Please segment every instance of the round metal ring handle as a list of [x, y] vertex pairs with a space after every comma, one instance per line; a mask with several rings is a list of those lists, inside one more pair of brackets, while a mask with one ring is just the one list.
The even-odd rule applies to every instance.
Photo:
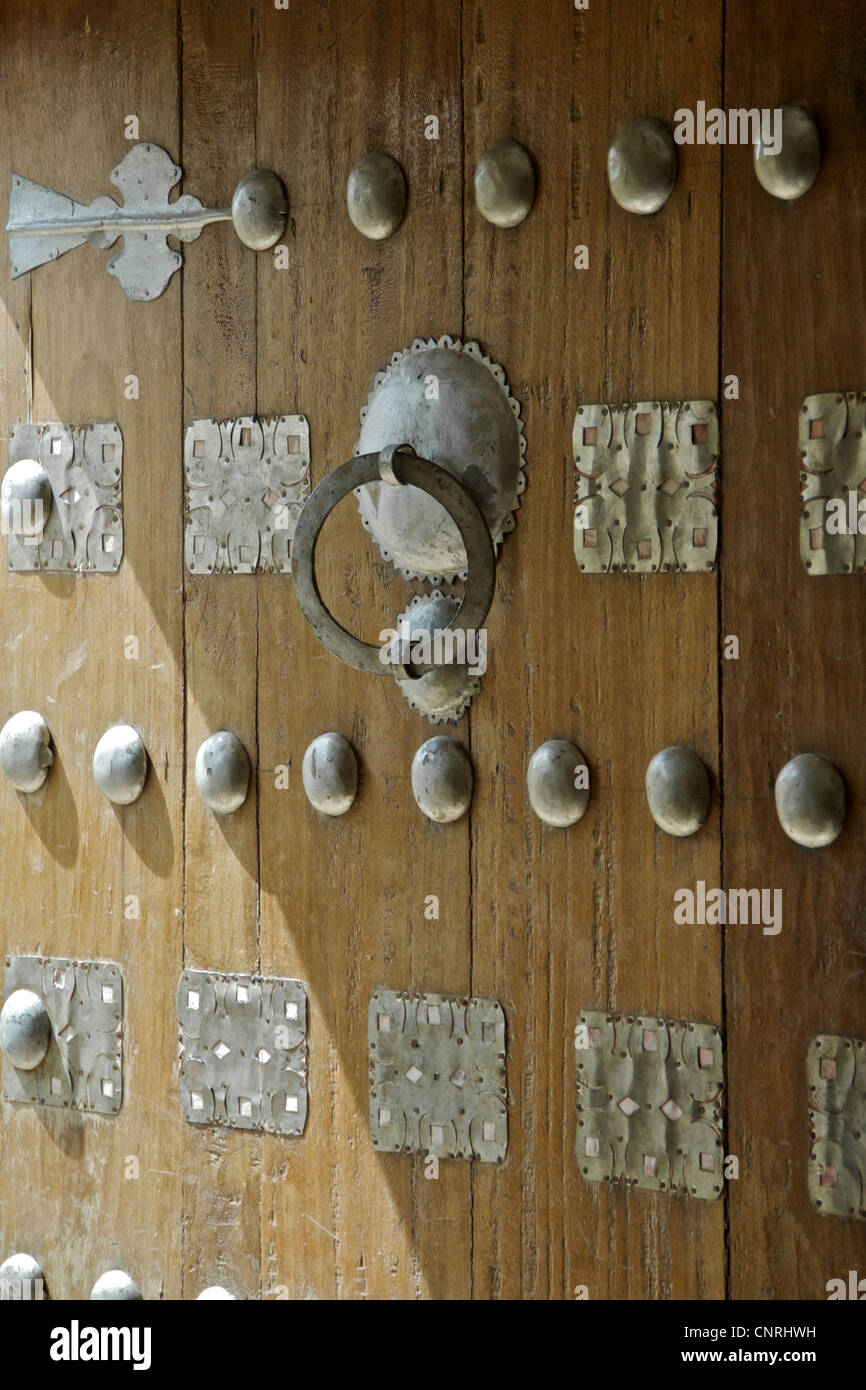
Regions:
[[429, 665], [410, 666], [383, 659], [383, 647], [355, 638], [336, 621], [321, 599], [315, 575], [315, 551], [325, 521], [338, 502], [361, 485], [377, 481], [396, 486], [415, 486], [439, 503], [457, 526], [470, 563], [462, 602], [449, 627], [458, 630], [479, 630], [492, 604], [495, 580], [495, 552], [487, 522], [474, 500], [454, 476], [431, 461], [418, 457], [408, 445], [393, 445], [378, 453], [363, 454], [337, 467], [314, 489], [299, 515], [293, 540], [292, 565], [296, 595], [305, 619], [324, 646], [351, 667], [373, 674], [390, 675], [400, 680], [415, 679], [436, 668]]

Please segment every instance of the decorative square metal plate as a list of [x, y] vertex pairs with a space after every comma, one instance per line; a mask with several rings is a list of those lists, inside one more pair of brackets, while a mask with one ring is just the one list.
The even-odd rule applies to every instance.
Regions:
[[840, 574], [866, 571], [866, 393], [833, 392], [804, 397], [799, 417], [799, 433], [801, 500], [800, 548], [803, 564], [811, 575]]
[[309, 492], [309, 425], [304, 415], [286, 415], [278, 417], [240, 417], [233, 420], [195, 419], [186, 431], [184, 450], [187, 517], [185, 535], [185, 562], [191, 573], [291, 573], [291, 545], [299, 512]]
[[12, 571], [79, 572], [116, 573], [123, 557], [122, 481], [123, 439], [116, 421], [90, 421], [82, 425], [57, 422], [18, 423], [11, 428], [9, 443], [9, 465], [31, 458], [40, 464], [49, 478], [53, 495], [51, 510], [40, 535], [7, 534], [7, 566]]
[[368, 1017], [371, 1140], [379, 1151], [420, 1152], [442, 1158], [477, 1158], [484, 1162], [502, 1162], [506, 1155], [508, 1136], [504, 1011], [496, 1000], [391, 990], [380, 987], [371, 996]]
[[574, 421], [573, 450], [576, 472], [574, 547], [579, 569], [588, 573], [678, 571], [706, 571], [715, 565], [718, 537], [717, 508], [718, 418], [713, 402], [701, 400], [688, 403], [640, 402], [619, 407], [601, 403], [579, 405]]
[[3, 1060], [3, 1095], [5, 1100], [113, 1115], [121, 1108], [123, 1087], [122, 1048], [123, 983], [120, 967], [110, 963], [30, 956], [5, 957], [4, 986], [5, 998], [18, 989], [30, 989], [42, 999], [51, 1020], [53, 1037], [43, 1064], [31, 1071], [19, 1071]]
[[724, 1082], [722, 1041], [718, 1029], [709, 1024], [586, 1009], [580, 1015], [575, 1033], [578, 1102], [576, 1156], [585, 1181], [618, 1183], [712, 1200], [720, 1195], [723, 1184], [722, 1095]]
[[211, 1124], [297, 1136], [303, 1134], [307, 1112], [307, 998], [302, 982], [291, 979], [187, 970], [181, 976], [178, 993], [180, 1097], [184, 1117], [192, 1123]]
[[807, 1058], [807, 1078], [809, 1087], [811, 1148], [808, 1173], [810, 1197], [814, 1205], [824, 1213], [849, 1217], [866, 1217], [866, 1040], [839, 1035], [819, 1034], [811, 1041]]

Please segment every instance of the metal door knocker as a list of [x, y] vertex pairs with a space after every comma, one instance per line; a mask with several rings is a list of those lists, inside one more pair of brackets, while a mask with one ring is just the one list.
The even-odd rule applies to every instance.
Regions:
[[[494, 593], [496, 548], [514, 524], [513, 514], [525, 485], [523, 466], [525, 448], [518, 402], [511, 397], [502, 368], [483, 355], [478, 345], [445, 338], [415, 341], [407, 351], [394, 354], [387, 369], [378, 374], [362, 417], [356, 457], [335, 469], [310, 495], [297, 521], [293, 547], [294, 586], [304, 616], [323, 645], [353, 668], [396, 679], [410, 704], [434, 723], [457, 721], [469, 703], [486, 666], [486, 636], [483, 627]], [[435, 585], [466, 581], [461, 601], [436, 589], [415, 597], [383, 646], [364, 642], [345, 631], [322, 602], [315, 576], [315, 555], [323, 524], [337, 503], [351, 492], [356, 494], [362, 521], [387, 559], [408, 579], [424, 579]]]

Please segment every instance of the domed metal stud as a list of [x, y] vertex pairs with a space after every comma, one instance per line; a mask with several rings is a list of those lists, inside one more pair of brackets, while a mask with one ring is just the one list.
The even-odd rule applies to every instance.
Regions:
[[528, 215], [533, 205], [536, 192], [536, 175], [532, 159], [524, 147], [512, 139], [507, 138], [499, 140], [482, 155], [475, 172], [474, 181], [476, 204], [487, 221], [500, 228], [511, 228], [520, 224]]
[[0, 492], [4, 533], [27, 539], [40, 540], [51, 512], [53, 503], [53, 495], [50, 481], [45, 470], [35, 459], [21, 459], [10, 466], [4, 475]]
[[50, 745], [50, 733], [42, 716], [36, 711], [21, 711], [10, 718], [0, 731], [0, 769], [15, 789], [23, 793], [33, 793], [42, 786], [54, 761], [54, 755]]
[[53, 1033], [51, 1021], [43, 1000], [30, 989], [17, 989], [7, 998], [0, 1013], [0, 1045], [5, 1057], [14, 1068], [24, 1071], [33, 1071], [42, 1064], [51, 1044]]
[[382, 152], [374, 152], [364, 156], [350, 172], [347, 183], [347, 206], [351, 222], [361, 234], [372, 240], [385, 240], [395, 233], [404, 219], [407, 201], [406, 181], [402, 169], [391, 156]]
[[474, 782], [472, 765], [464, 747], [455, 739], [445, 736], [436, 736], [423, 744], [414, 755], [411, 771], [411, 784], [416, 803], [427, 818], [438, 823], [446, 823], [458, 820], [465, 814], [471, 804]]
[[332, 817], [340, 817], [350, 810], [357, 794], [358, 778], [357, 760], [353, 747], [341, 733], [331, 731], [320, 735], [310, 743], [304, 755], [302, 766], [302, 774], [304, 789], [310, 804], [319, 812]]
[[140, 1301], [143, 1297], [140, 1289], [131, 1276], [121, 1269], [113, 1269], [104, 1273], [96, 1282], [91, 1290], [90, 1299], [94, 1301]]
[[540, 745], [531, 756], [527, 772], [527, 791], [530, 804], [536, 815], [547, 825], [563, 828], [573, 825], [583, 817], [589, 803], [590, 797], [588, 768], [582, 751], [572, 742], [561, 739], [552, 739]]
[[0, 1266], [0, 1299], [5, 1301], [36, 1298], [34, 1287], [41, 1281], [44, 1285], [44, 1272], [38, 1261], [32, 1256], [26, 1253], [16, 1253], [5, 1260]]
[[198, 791], [206, 805], [218, 815], [228, 815], [239, 809], [247, 798], [251, 768], [247, 751], [236, 735], [226, 730], [221, 730], [206, 739], [197, 752], [195, 763], [195, 778]]
[[786, 835], [797, 844], [809, 848], [822, 848], [834, 842], [842, 830], [846, 817], [846, 793], [844, 780], [836, 767], [826, 756], [803, 752], [790, 760], [779, 773], [775, 785], [775, 803], [778, 819]]
[[288, 209], [287, 197], [282, 184], [274, 172], [268, 169], [257, 169], [243, 178], [238, 184], [232, 198], [231, 215], [235, 231], [241, 241], [248, 247], [257, 251], [268, 249], [277, 243], [285, 231]]
[[776, 198], [787, 201], [799, 198], [811, 188], [817, 177], [822, 157], [820, 138], [816, 124], [807, 111], [797, 106], [783, 106], [781, 121], [781, 147], [774, 153], [760, 138], [755, 144], [753, 153], [755, 173], [763, 188]]
[[619, 131], [609, 147], [607, 165], [610, 190], [616, 202], [627, 211], [643, 215], [655, 213], [668, 201], [676, 183], [678, 161], [674, 139], [667, 127], [656, 119], [643, 117], [633, 120]]
[[682, 746], [672, 746], [654, 755], [647, 769], [645, 783], [649, 809], [656, 824], [666, 833], [676, 837], [687, 837], [697, 832], [708, 818], [711, 796], [709, 773], [694, 749]]
[[201, 1292], [197, 1297], [196, 1301], [207, 1301], [228, 1300], [237, 1301], [237, 1296], [228, 1291], [224, 1286], [210, 1286]]
[[[473, 676], [468, 665], [444, 662], [433, 670], [415, 679], [396, 682], [412, 708], [425, 715], [431, 724], [456, 723], [468, 707], [473, 696], [480, 691], [480, 671]], [[397, 633], [407, 632], [411, 646], [426, 640], [435, 641], [435, 634], [447, 630], [460, 606], [460, 600], [434, 589], [431, 593], [414, 597], [407, 609], [398, 616]], [[472, 662], [476, 668], [482, 663]]]
[[118, 805], [129, 805], [136, 801], [141, 794], [147, 777], [148, 763], [146, 750], [138, 732], [129, 725], [120, 724], [110, 727], [99, 741], [93, 756], [93, 774], [97, 785], [110, 801]]

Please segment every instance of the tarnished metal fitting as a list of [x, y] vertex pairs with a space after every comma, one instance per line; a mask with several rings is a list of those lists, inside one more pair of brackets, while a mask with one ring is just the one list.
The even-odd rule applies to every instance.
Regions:
[[678, 161], [674, 139], [668, 128], [655, 118], [643, 117], [631, 121], [618, 132], [608, 150], [607, 165], [610, 190], [616, 202], [627, 211], [643, 215], [655, 213], [668, 201], [676, 183]]
[[464, 746], [456, 740], [446, 736], [436, 736], [425, 742], [415, 753], [411, 770], [411, 784], [416, 803], [427, 818], [438, 823], [446, 823], [458, 820], [465, 814], [471, 804], [474, 782], [472, 765]]
[[0, 1013], [0, 1048], [11, 1065], [18, 1070], [31, 1071], [39, 1067], [45, 1059], [53, 1038], [53, 1030], [49, 1014], [42, 999], [34, 992], [28, 989], [16, 989], [6, 1000]]
[[775, 803], [778, 819], [786, 835], [796, 843], [808, 848], [820, 848], [832, 844], [841, 833], [846, 817], [846, 791], [844, 781], [837, 767], [825, 756], [811, 753], [801, 753], [790, 760], [779, 773], [775, 785]]
[[288, 208], [286, 193], [280, 180], [272, 170], [259, 168], [245, 176], [238, 184], [233, 195], [231, 207], [231, 218], [236, 234], [244, 245], [256, 251], [266, 250], [275, 245], [285, 230]]
[[46, 722], [38, 712], [27, 710], [13, 715], [0, 730], [0, 768], [13, 787], [20, 793], [35, 793], [43, 785], [54, 762], [54, 754], [50, 745], [50, 734]]
[[711, 794], [709, 774], [702, 760], [693, 749], [682, 746], [673, 746], [659, 752], [652, 759], [648, 767], [645, 780], [647, 801], [654, 821], [664, 832], [676, 837], [687, 837], [697, 832], [705, 822], [709, 813]]
[[11, 464], [2, 479], [2, 517], [4, 534], [12, 535], [26, 539], [38, 540], [42, 535], [53, 505], [53, 494], [49, 477], [45, 470], [37, 460], [25, 458]]
[[148, 763], [146, 749], [138, 732], [129, 725], [119, 724], [108, 729], [99, 741], [93, 755], [93, 775], [98, 787], [115, 805], [128, 805], [134, 803], [141, 794], [147, 777]]
[[532, 159], [526, 149], [512, 138], [499, 139], [484, 153], [478, 163], [474, 177], [475, 197], [478, 208], [487, 221], [500, 228], [512, 228], [521, 223], [528, 215], [533, 205], [536, 192], [536, 175]]
[[139, 1287], [129, 1274], [120, 1269], [113, 1269], [104, 1273], [96, 1282], [91, 1290], [90, 1299], [97, 1301], [141, 1301], [143, 1296]]
[[237, 1301], [237, 1296], [228, 1291], [224, 1286], [210, 1286], [201, 1292], [197, 1297], [196, 1301], [207, 1301], [228, 1300]]
[[356, 229], [369, 240], [384, 240], [393, 235], [402, 223], [406, 211], [407, 197], [406, 181], [402, 169], [391, 156], [382, 152], [374, 152], [364, 156], [350, 172], [347, 183], [347, 205], [350, 218]]
[[235, 734], [227, 730], [221, 730], [206, 738], [197, 752], [195, 763], [195, 778], [198, 791], [206, 805], [218, 815], [228, 815], [239, 809], [247, 798], [251, 769], [249, 757], [244, 746]]
[[[426, 717], [431, 724], [456, 723], [467, 709], [473, 696], [480, 691], [482, 669], [476, 659], [474, 672], [468, 663], [444, 660], [426, 673], [413, 679], [398, 679], [397, 683], [411, 707]], [[428, 594], [415, 595], [407, 608], [399, 616], [397, 622], [398, 642], [400, 631], [408, 632], [409, 654], [404, 663], [410, 670], [412, 649], [425, 651], [425, 643], [435, 646], [438, 633], [440, 643], [451, 641], [451, 654], [457, 654], [458, 633], [450, 634], [450, 628], [460, 607], [460, 600], [435, 589]], [[474, 634], [473, 655], [479, 657], [478, 634]], [[483, 659], [486, 664], [486, 637], [485, 633]], [[463, 643], [466, 649], [470, 634]]]
[[6, 1259], [0, 1266], [0, 1301], [31, 1300], [37, 1297], [45, 1297], [40, 1287], [38, 1295], [36, 1289], [44, 1283], [44, 1272], [40, 1263], [30, 1254], [19, 1252]]
[[527, 772], [527, 792], [531, 807], [537, 816], [548, 825], [563, 828], [573, 825], [582, 818], [590, 801], [589, 771], [583, 754], [575, 744], [567, 740], [553, 739], [541, 744], [532, 755]]
[[822, 156], [820, 136], [816, 125], [810, 114], [800, 106], [781, 107], [781, 145], [777, 152], [771, 152], [760, 137], [755, 143], [753, 153], [755, 174], [764, 189], [774, 197], [787, 201], [795, 200], [807, 192], [815, 182], [820, 168]]
[[319, 812], [332, 817], [342, 816], [351, 808], [357, 794], [358, 778], [357, 759], [353, 747], [341, 733], [330, 731], [320, 735], [311, 742], [304, 755], [302, 769], [304, 790], [311, 805]]

